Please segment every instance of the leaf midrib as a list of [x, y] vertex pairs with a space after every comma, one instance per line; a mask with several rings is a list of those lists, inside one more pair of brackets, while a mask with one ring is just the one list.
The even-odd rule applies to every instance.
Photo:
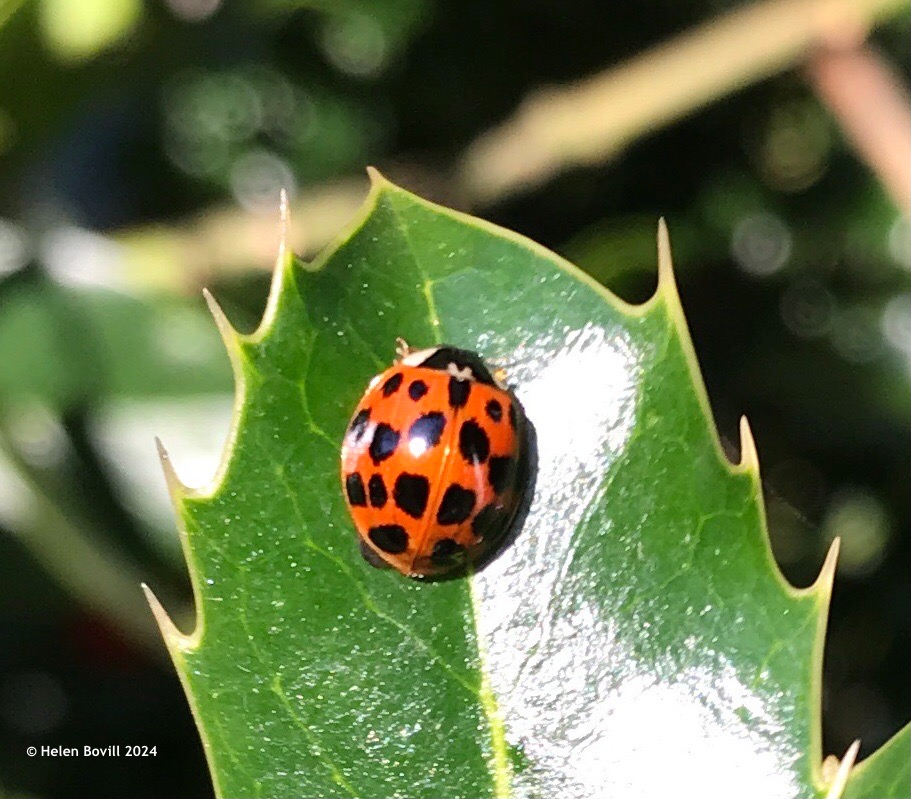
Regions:
[[[493, 794], [496, 799], [509, 799], [512, 795], [512, 772], [504, 722], [488, 676], [487, 656], [477, 618], [480, 612], [480, 604], [475, 587], [473, 573], [464, 578], [468, 583], [468, 591], [472, 614], [471, 619], [478, 652], [478, 670], [481, 680], [480, 688], [472, 691], [480, 702], [490, 734], [491, 756], [489, 764], [493, 786]], [[433, 292], [434, 284], [416, 254], [407, 225], [396, 206], [393, 196], [388, 197], [388, 204], [395, 222], [395, 228], [400, 234], [412, 259], [413, 264], [421, 279], [423, 295], [427, 304], [427, 313], [433, 340], [438, 345], [442, 344], [442, 332]], [[440, 662], [446, 667], [445, 661]]]

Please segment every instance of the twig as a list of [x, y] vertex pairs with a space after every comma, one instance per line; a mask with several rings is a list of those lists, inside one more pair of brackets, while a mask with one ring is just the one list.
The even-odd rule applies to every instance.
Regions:
[[794, 65], [822, 41], [829, 41], [841, 31], [864, 32], [878, 20], [904, 7], [902, 0], [768, 0], [731, 12], [656, 47], [619, 66], [572, 85], [529, 95], [512, 118], [479, 138], [467, 151], [458, 170], [464, 195], [486, 203], [540, 183], [568, 166], [591, 164], [605, 160], [648, 131], [664, 125], [720, 97]]
[[807, 72], [809, 81], [821, 100], [829, 109], [862, 160], [867, 163], [900, 208], [911, 212], [911, 100], [901, 83], [901, 79], [879, 54], [869, 48], [859, 47], [846, 50], [824, 49], [809, 61]]
[[[129, 284], [149, 288], [197, 292], [215, 275], [221, 277], [235, 273], [245, 273], [254, 268], [272, 268], [284, 224], [278, 213], [279, 197], [276, 196], [276, 215], [260, 216], [242, 212], [231, 206], [212, 209], [177, 227], [154, 226], [122, 231], [114, 235], [115, 242], [120, 245]], [[310, 191], [289, 210], [296, 223], [288, 229], [289, 244], [294, 251], [302, 254], [315, 253], [322, 249], [354, 215], [362, 202], [367, 188], [366, 177], [340, 180]]]

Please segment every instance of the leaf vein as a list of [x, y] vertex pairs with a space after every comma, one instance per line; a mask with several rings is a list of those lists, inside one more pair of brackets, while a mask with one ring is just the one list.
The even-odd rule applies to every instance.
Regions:
[[481, 699], [479, 690], [468, 680], [457, 672], [453, 666], [416, 632], [400, 621], [381, 609], [360, 581], [356, 579], [350, 567], [341, 558], [319, 546], [313, 539], [286, 476], [282, 472], [280, 478], [284, 484], [294, 511], [304, 531], [305, 545], [332, 562], [348, 577], [361, 596], [365, 608], [381, 619], [392, 625], [429, 654], [432, 660], [442, 667], [446, 673], [475, 698]]
[[390, 206], [396, 224], [396, 228], [400, 233], [412, 257], [415, 267], [418, 272], [422, 282], [422, 290], [428, 306], [428, 315], [434, 339], [437, 344], [441, 343], [441, 324], [432, 290], [433, 282], [417, 255], [408, 228], [394, 204], [390, 201]]

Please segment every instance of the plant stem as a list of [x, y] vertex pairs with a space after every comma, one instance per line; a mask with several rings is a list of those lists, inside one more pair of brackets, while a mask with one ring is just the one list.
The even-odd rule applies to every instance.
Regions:
[[661, 44], [620, 65], [565, 87], [537, 91], [526, 98], [512, 118], [481, 136], [466, 152], [457, 171], [464, 196], [485, 204], [540, 183], [569, 166], [591, 164], [605, 160], [647, 132], [671, 122], [716, 99], [790, 67], [807, 57], [819, 44], [843, 38], [861, 38], [872, 24], [905, 8], [901, 0], [767, 0], [731, 12]]

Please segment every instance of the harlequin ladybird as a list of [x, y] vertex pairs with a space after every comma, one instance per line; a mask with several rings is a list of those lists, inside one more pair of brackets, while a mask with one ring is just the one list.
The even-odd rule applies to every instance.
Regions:
[[346, 501], [361, 539], [362, 554], [374, 565], [392, 567], [411, 577], [436, 576], [459, 571], [489, 551], [511, 524], [521, 497], [524, 416], [515, 398], [494, 377], [476, 353], [445, 345], [416, 352], [400, 342], [398, 361], [371, 381], [347, 429], [341, 451], [341, 473]]

